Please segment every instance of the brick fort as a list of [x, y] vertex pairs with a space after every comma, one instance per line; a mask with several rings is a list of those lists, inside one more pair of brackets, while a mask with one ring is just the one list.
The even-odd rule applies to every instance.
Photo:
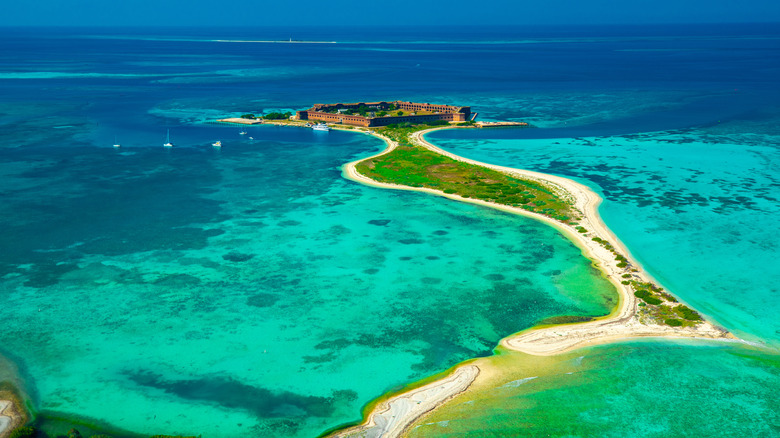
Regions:
[[377, 102], [341, 103], [331, 104], [316, 104], [310, 109], [296, 112], [296, 119], [301, 120], [309, 120], [327, 123], [334, 123], [365, 127], [377, 127], [403, 123], [411, 123], [418, 124], [436, 121], [459, 122], [465, 122], [473, 119], [470, 107], [466, 106], [462, 107], [400, 101], [384, 102]]

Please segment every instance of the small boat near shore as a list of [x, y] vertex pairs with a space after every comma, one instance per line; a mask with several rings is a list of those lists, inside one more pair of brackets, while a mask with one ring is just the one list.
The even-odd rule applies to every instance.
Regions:
[[319, 123], [315, 125], [311, 128], [315, 131], [330, 131], [331, 128], [326, 124], [324, 123]]
[[120, 148], [121, 146], [121, 144], [117, 142], [116, 136], [115, 139], [113, 146], [115, 148]]
[[216, 148], [222, 147], [222, 142], [219, 140], [218, 140], [213, 143], [212, 144], [213, 147], [218, 147]]
[[239, 133], [239, 135], [246, 135], [249, 133], [245, 130], [241, 130]]

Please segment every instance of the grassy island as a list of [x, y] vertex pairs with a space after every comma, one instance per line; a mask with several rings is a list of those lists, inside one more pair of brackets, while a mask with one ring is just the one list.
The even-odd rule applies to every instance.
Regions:
[[578, 220], [580, 215], [574, 208], [572, 202], [561, 195], [560, 190], [539, 181], [514, 177], [498, 171], [453, 159], [412, 143], [410, 135], [418, 131], [433, 127], [426, 125], [398, 126], [391, 125], [378, 131], [397, 143], [398, 147], [386, 154], [364, 160], [357, 165], [357, 172], [379, 182], [440, 190], [447, 194], [455, 194], [465, 198], [472, 198], [519, 208], [544, 215], [563, 222]]

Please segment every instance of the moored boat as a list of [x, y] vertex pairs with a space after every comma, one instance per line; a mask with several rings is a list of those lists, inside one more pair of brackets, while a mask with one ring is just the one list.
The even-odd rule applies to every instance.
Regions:
[[174, 146], [172, 142], [170, 140], [170, 132], [168, 128], [166, 138], [166, 143], [163, 144], [164, 147], [172, 147]]

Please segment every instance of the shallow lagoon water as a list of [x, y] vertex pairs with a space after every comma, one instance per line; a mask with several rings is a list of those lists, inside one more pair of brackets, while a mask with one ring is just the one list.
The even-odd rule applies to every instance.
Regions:
[[227, 128], [191, 127], [188, 135], [227, 138], [221, 151], [206, 147], [71, 148], [40, 148], [34, 152], [14, 150], [4, 155], [2, 170], [15, 189], [7, 192], [2, 214], [15, 218], [3, 239], [3, 281], [6, 306], [0, 311], [7, 325], [0, 337], [4, 350], [22, 365], [39, 410], [84, 415], [136, 432], [199, 433], [210, 436], [235, 436], [242, 432], [280, 436], [311, 436], [342, 423], [359, 420], [360, 407], [386, 391], [446, 369], [468, 358], [489, 354], [500, 338], [554, 315], [604, 315], [614, 304], [614, 290], [570, 242], [548, 227], [528, 219], [419, 194], [367, 188], [342, 178], [339, 165], [385, 147], [380, 141], [356, 134], [264, 126], [252, 129], [253, 142]]
[[[339, 40], [337, 45], [218, 43], [215, 39], [274, 40], [289, 38], [274, 29], [35, 29], [2, 29], [0, 126], [3, 233], [0, 237], [4, 331], [0, 349], [19, 365], [36, 409], [83, 415], [142, 433], [201, 433], [205, 436], [267, 435], [310, 436], [341, 423], [358, 420], [360, 406], [389, 390], [444, 369], [464, 359], [489, 354], [499, 338], [553, 314], [603, 313], [605, 285], [576, 250], [555, 232], [528, 220], [427, 196], [367, 188], [341, 179], [338, 165], [381, 148], [376, 140], [333, 132], [322, 138], [297, 129], [250, 128], [255, 144], [239, 137], [236, 130], [199, 125], [222, 115], [306, 108], [315, 102], [400, 99], [473, 105], [483, 119], [526, 120], [547, 128], [548, 138], [575, 137], [589, 139], [526, 143], [519, 157], [514, 132], [479, 132], [455, 151], [470, 156], [483, 149], [485, 160], [522, 167], [534, 159], [538, 168], [590, 183], [608, 199], [601, 209], [606, 221], [652, 273], [684, 299], [731, 329], [764, 340], [772, 340], [776, 269], [765, 263], [777, 253], [754, 219], [770, 211], [773, 191], [771, 136], [776, 136], [776, 26], [535, 29], [383, 29], [383, 42], [371, 30], [297, 29], [296, 40]], [[769, 394], [749, 384], [752, 362], [728, 351], [644, 344], [607, 346], [577, 378], [549, 381], [550, 394], [567, 394], [586, 382], [578, 406], [598, 405], [600, 410], [586, 419], [596, 432], [622, 431], [617, 408], [636, 396], [664, 402], [665, 388], [633, 356], [669, 370], [687, 361], [730, 364], [725, 373], [702, 366], [684, 367], [674, 397], [687, 404], [709, 390], [714, 400], [725, 383], [707, 376], [744, 375], [745, 389], [729, 388], [742, 403], [763, 406]], [[542, 392], [532, 415], [556, 417], [548, 433], [560, 435], [581, 419]], [[485, 410], [473, 421], [461, 412], [463, 426], [475, 433], [500, 412]], [[754, 421], [712, 408], [713, 415], [733, 420], [735, 433], [743, 434]], [[707, 137], [678, 130], [639, 138], [625, 134], [686, 129], [708, 124]], [[488, 140], [504, 136], [507, 157], [490, 156]], [[703, 157], [727, 157], [715, 173], [696, 167]], [[690, 411], [670, 406], [667, 425], [684, 422]], [[160, 147], [168, 128], [178, 147], [167, 152]], [[714, 218], [718, 228], [697, 233], [703, 218]], [[621, 398], [609, 393], [616, 378], [622, 379]], [[682, 254], [672, 268], [665, 247]], [[209, 147], [218, 138], [226, 145], [221, 152]], [[767, 265], [761, 270], [749, 269], [754, 258]], [[734, 222], [751, 231], [736, 237]], [[753, 203], [732, 203], [746, 192]], [[110, 148], [115, 138], [124, 145], [118, 152]], [[603, 162], [614, 155], [622, 168]], [[764, 379], [766, 388], [777, 388], [776, 380]], [[744, 269], [760, 276], [733, 275]]]

